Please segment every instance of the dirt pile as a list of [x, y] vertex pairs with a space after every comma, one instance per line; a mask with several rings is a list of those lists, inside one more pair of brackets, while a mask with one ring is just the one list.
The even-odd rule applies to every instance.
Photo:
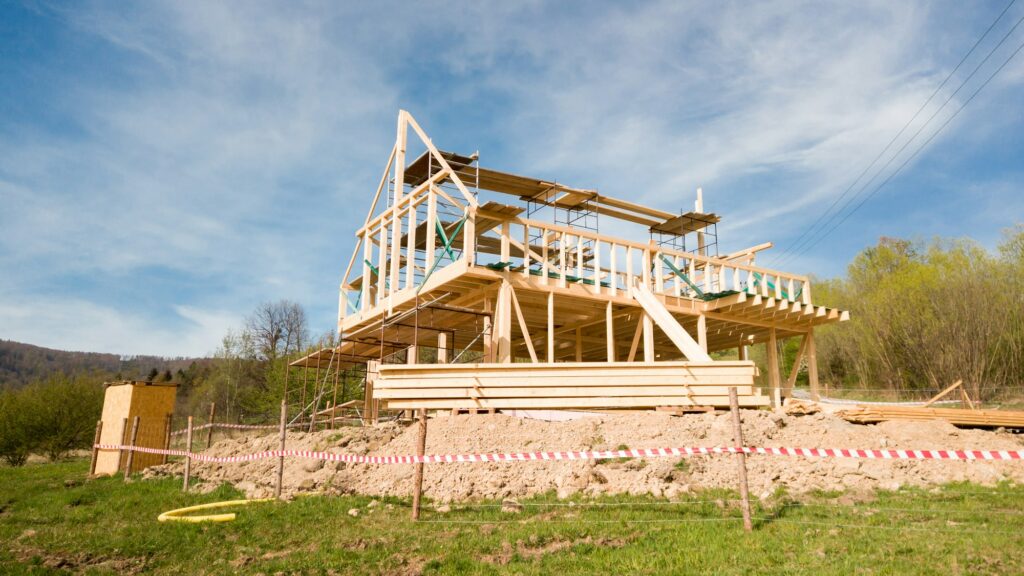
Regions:
[[[732, 456], [704, 456], [687, 458], [631, 459], [602, 461], [435, 464], [426, 466], [424, 494], [441, 502], [514, 497], [554, 491], [562, 498], [577, 493], [592, 495], [627, 493], [669, 497], [704, 488], [736, 486], [736, 462]], [[612, 414], [565, 422], [548, 422], [498, 415], [440, 417], [429, 420], [427, 454], [440, 454], [556, 450], [588, 450], [732, 445], [730, 414], [698, 414], [676, 417], [659, 413]], [[783, 485], [793, 494], [816, 490], [849, 490], [894, 489], [903, 485], [927, 485], [958, 481], [992, 484], [1003, 480], [1024, 481], [1024, 467], [1020, 462], [907, 460], [877, 460], [752, 456], [748, 458], [748, 474], [752, 495], [766, 494]], [[849, 423], [833, 415], [821, 413], [795, 417], [779, 411], [743, 411], [744, 442], [749, 446], [917, 449], [1022, 449], [1024, 438], [1003, 432], [958, 429], [944, 422], [890, 422], [868, 426]], [[315, 492], [408, 496], [412, 489], [413, 465], [365, 465], [289, 459], [284, 463], [284, 493]], [[308, 433], [289, 432], [287, 448], [375, 455], [413, 454], [417, 428], [392, 422], [370, 427]], [[228, 481], [254, 498], [271, 495], [276, 478], [276, 459], [245, 463], [219, 464], [193, 463], [193, 473], [212, 487]], [[219, 441], [208, 452], [224, 457], [278, 448], [276, 435]], [[182, 474], [183, 465], [179, 462], [149, 469], [148, 475]]]

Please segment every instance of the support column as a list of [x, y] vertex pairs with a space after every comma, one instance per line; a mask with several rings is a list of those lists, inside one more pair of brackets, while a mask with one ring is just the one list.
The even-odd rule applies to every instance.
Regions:
[[483, 358], [485, 363], [492, 363], [495, 361], [494, 356], [494, 346], [495, 338], [493, 322], [491, 316], [483, 316], [483, 328], [484, 332], [483, 343]]
[[363, 415], [364, 421], [368, 424], [375, 424], [374, 396], [373, 392], [374, 382], [378, 374], [379, 361], [371, 360], [367, 362], [367, 369], [365, 381], [364, 398], [364, 408]]
[[615, 362], [616, 358], [615, 351], [615, 342], [613, 320], [613, 307], [610, 301], [606, 305], [606, 342], [607, 362]]
[[702, 314], [698, 316], [697, 325], [697, 340], [700, 347], [705, 353], [708, 351], [707, 340], [707, 324], [705, 315]]
[[781, 396], [780, 367], [777, 342], [776, 330], [774, 327], [769, 329], [769, 339], [766, 344], [767, 348], [768, 372], [768, 382], [770, 390], [770, 396], [775, 407], [779, 407], [781, 403]]
[[437, 363], [444, 364], [448, 362], [448, 334], [444, 332], [438, 332], [437, 355]]
[[806, 338], [807, 345], [806, 349], [808, 372], [809, 382], [812, 399], [816, 401], [820, 400], [818, 368], [816, 358], [816, 349], [813, 328], [807, 331]]
[[651, 362], [655, 361], [653, 322], [652, 318], [645, 312], [642, 317], [643, 337], [644, 359], [645, 362]]
[[554, 294], [549, 291], [547, 298], [547, 331], [546, 336], [547, 344], [546, 349], [548, 363], [555, 363], [554, 332]]

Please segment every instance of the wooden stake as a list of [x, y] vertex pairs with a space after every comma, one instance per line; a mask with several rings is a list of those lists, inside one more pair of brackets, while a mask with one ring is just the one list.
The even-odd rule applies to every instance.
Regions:
[[140, 416], [134, 416], [129, 441], [129, 449], [124, 474], [124, 480], [128, 480], [130, 475], [134, 457], [134, 448], [136, 443], [139, 424], [140, 420]]
[[216, 408], [215, 402], [210, 402], [210, 409], [208, 421], [209, 425], [206, 444], [206, 449], [209, 449], [211, 446], [214, 427], [213, 425], [215, 420]]
[[95, 472], [98, 455], [99, 450], [97, 446], [100, 441], [103, 423], [102, 420], [98, 420], [96, 426], [92, 451], [92, 457], [90, 467], [89, 476], [94, 476]]
[[[119, 436], [120, 440], [119, 444], [123, 446], [126, 443], [127, 439], [126, 435], [128, 434], [128, 419], [126, 416], [122, 421], [122, 426], [121, 431]], [[118, 455], [118, 471], [124, 462], [124, 450], [119, 448]]]
[[[750, 532], [752, 528], [746, 468], [745, 461], [745, 454], [740, 451], [737, 455], [739, 478], [739, 484], [741, 499], [744, 527], [745, 531]], [[734, 433], [735, 443], [737, 447], [743, 447], [743, 442], [741, 420], [739, 411], [737, 389], [734, 387], [729, 387], [729, 393], [730, 409], [732, 416], [734, 427]]]
[[[282, 452], [285, 450], [286, 440], [286, 434], [287, 406], [286, 402], [282, 399], [281, 406], [279, 434], [280, 439], [279, 448]], [[282, 490], [284, 465], [284, 457], [282, 453], [278, 460], [277, 479], [275, 490], [275, 498], [280, 498]]]
[[[172, 424], [173, 414], [168, 413], [165, 418], [165, 426], [163, 448], [165, 450], [170, 450]], [[168, 455], [163, 453], [161, 460], [161, 464], [166, 464], [168, 460]]]
[[191, 458], [190, 456], [192, 448], [193, 430], [193, 417], [190, 415], [187, 420], [186, 443], [185, 452], [186, 450], [183, 487], [183, 491], [187, 491], [189, 487], [190, 474], [191, 470]]
[[[415, 521], [419, 519], [424, 467], [423, 462], [417, 462], [415, 466], [413, 496], [413, 500], [412, 519]], [[424, 407], [419, 410], [419, 420], [417, 446], [417, 456], [423, 456], [425, 452], [426, 437], [427, 431], [427, 411]]]

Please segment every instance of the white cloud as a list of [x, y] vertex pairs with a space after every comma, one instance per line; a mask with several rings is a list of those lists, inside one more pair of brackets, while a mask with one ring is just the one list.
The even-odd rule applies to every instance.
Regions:
[[[139, 277], [133, 298], [145, 302], [148, 270], [155, 268], [192, 280], [196, 294], [171, 294], [177, 321], [189, 322], [195, 341], [163, 337], [145, 342], [173, 355], [209, 346], [207, 338], [231, 317], [240, 318], [262, 299], [290, 298], [308, 306], [315, 333], [332, 325], [336, 286], [394, 132], [394, 118], [399, 106], [412, 110], [440, 147], [480, 148], [484, 165], [546, 177], [675, 210], [692, 205], [694, 189], [703, 185], [708, 208], [726, 216], [720, 231], [728, 249], [790, 235], [811, 222], [903, 124], [993, 16], [970, 6], [876, 1], [852, 5], [805, 2], [684, 5], [672, 2], [576, 7], [553, 3], [373, 5], [176, 2], [124, 5], [88, 4], [45, 9], [84, 40], [106, 43], [115, 59], [97, 66], [103, 77], [68, 74], [47, 104], [74, 123], [64, 131], [14, 123], [9, 137], [0, 138], [0, 259], [8, 318], [16, 319], [9, 302], [20, 301], [49, 318], [37, 293], [68, 275], [101, 282]], [[117, 352], [129, 351], [149, 323], [72, 286], [57, 297], [65, 322], [102, 324], [104, 331], [74, 332], [87, 341], [60, 336], [67, 347], [82, 348], [95, 341]], [[1019, 61], [988, 91], [1014, 91], [1023, 81]], [[17, 333], [54, 338], [23, 323]], [[797, 265], [817, 266], [821, 259], [808, 258]], [[0, 338], [14, 333], [0, 323]]]
[[215, 351], [228, 329], [238, 326], [242, 319], [234, 313], [212, 310], [203, 310], [184, 305], [175, 306], [176, 318], [155, 318], [127, 313], [118, 309], [75, 298], [50, 299], [13, 297], [4, 299], [0, 305], [0, 324], [3, 328], [3, 337], [58, 349], [113, 353], [124, 355], [189, 356], [207, 356]]

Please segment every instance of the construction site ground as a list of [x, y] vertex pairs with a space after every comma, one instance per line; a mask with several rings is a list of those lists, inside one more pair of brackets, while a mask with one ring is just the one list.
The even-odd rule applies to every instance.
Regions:
[[[737, 472], [735, 456], [716, 455], [680, 458], [624, 459], [587, 461], [427, 464], [423, 491], [426, 497], [440, 503], [523, 497], [550, 493], [562, 498], [578, 495], [589, 497], [618, 494], [647, 495], [671, 499], [708, 489], [737, 487]], [[551, 422], [496, 414], [431, 417], [426, 444], [426, 454], [457, 454], [497, 452], [590, 450], [734, 445], [729, 413], [690, 414], [681, 416], [649, 412], [596, 415], [566, 422]], [[794, 495], [828, 491], [859, 493], [960, 482], [990, 485], [1006, 481], [1024, 482], [1024, 469], [1019, 462], [908, 460], [748, 456], [748, 475], [752, 496], [766, 498], [779, 491]], [[782, 411], [743, 410], [744, 444], [763, 447], [930, 449], [1022, 449], [1024, 436], [1001, 430], [960, 429], [944, 422], [886, 422], [874, 425], [852, 424], [833, 414], [788, 415]], [[283, 494], [318, 493], [408, 497], [412, 490], [413, 466], [336, 463], [296, 458], [284, 461]], [[289, 431], [286, 448], [367, 455], [406, 455], [415, 453], [417, 426], [395, 421], [364, 427], [346, 427], [309, 433]], [[192, 474], [202, 480], [198, 490], [211, 489], [228, 482], [250, 497], [271, 496], [276, 479], [277, 460], [269, 459], [244, 463], [212, 464], [193, 462]], [[217, 456], [233, 456], [278, 448], [278, 434], [244, 436], [216, 442], [207, 452]], [[147, 478], [182, 474], [183, 463], [174, 462], [147, 470]]]

